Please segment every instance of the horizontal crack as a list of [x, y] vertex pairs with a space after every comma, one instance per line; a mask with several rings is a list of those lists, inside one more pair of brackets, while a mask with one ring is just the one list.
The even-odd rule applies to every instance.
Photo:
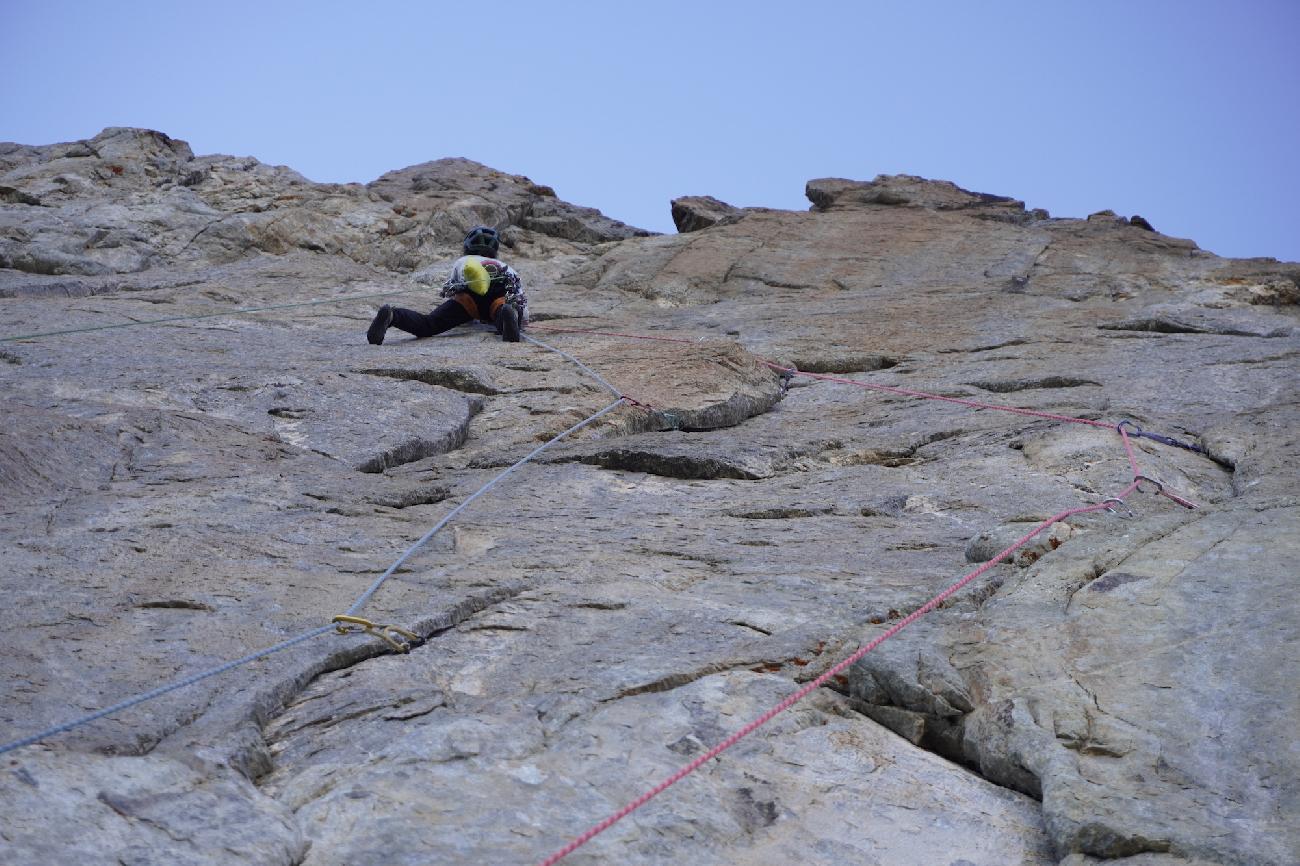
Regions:
[[1024, 390], [1069, 388], [1085, 386], [1096, 386], [1101, 387], [1102, 383], [1091, 380], [1070, 377], [1056, 376], [1050, 376], [1034, 379], [998, 380], [975, 381], [968, 384], [986, 391], [997, 393], [1010, 393]]
[[1165, 334], [1189, 334], [1272, 338], [1288, 336], [1291, 329], [1275, 329], [1267, 332], [1246, 330], [1222, 325], [1211, 324], [1202, 326], [1181, 322], [1170, 318], [1158, 317], [1149, 317], [1096, 326], [1101, 330], [1120, 331], [1147, 332]]
[[438, 386], [465, 393], [492, 396], [501, 394], [503, 391], [486, 381], [474, 371], [459, 369], [413, 369], [391, 368], [368, 368], [358, 371], [364, 374], [411, 381], [418, 381], [426, 384]]
[[[330, 651], [325, 656], [308, 662], [298, 670], [259, 690], [250, 700], [247, 713], [262, 733], [273, 722], [291, 709], [296, 698], [321, 676], [356, 667], [373, 658], [392, 653], [387, 645], [380, 640], [366, 639]], [[456, 627], [470, 617], [521, 594], [527, 587], [522, 584], [508, 584], [464, 599], [451, 607], [403, 626], [419, 636], [418, 645], [410, 651], [413, 658], [431, 638]], [[255, 782], [274, 770], [274, 763], [263, 735], [250, 740], [245, 739], [234, 745], [228, 762]]]

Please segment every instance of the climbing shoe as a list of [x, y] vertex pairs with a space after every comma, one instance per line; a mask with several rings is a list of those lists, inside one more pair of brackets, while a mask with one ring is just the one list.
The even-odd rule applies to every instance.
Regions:
[[370, 344], [379, 345], [383, 343], [386, 331], [390, 327], [393, 317], [393, 308], [386, 304], [380, 307], [367, 331], [367, 339]]
[[503, 340], [507, 342], [520, 342], [520, 330], [518, 313], [513, 304], [507, 303], [501, 306], [497, 316], [497, 324]]

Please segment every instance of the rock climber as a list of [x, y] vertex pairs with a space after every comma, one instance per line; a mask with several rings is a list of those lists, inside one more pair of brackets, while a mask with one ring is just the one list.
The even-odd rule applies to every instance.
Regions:
[[453, 264], [452, 271], [441, 291], [444, 302], [427, 315], [411, 310], [385, 304], [379, 308], [367, 332], [368, 343], [382, 345], [387, 328], [394, 327], [420, 338], [436, 335], [474, 320], [493, 324], [504, 341], [517, 343], [527, 322], [527, 300], [518, 273], [496, 257], [500, 241], [498, 230], [490, 227], [474, 226], [462, 241], [464, 255]]

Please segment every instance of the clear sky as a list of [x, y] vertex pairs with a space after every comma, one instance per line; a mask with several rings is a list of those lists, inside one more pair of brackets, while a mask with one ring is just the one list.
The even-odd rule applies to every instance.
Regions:
[[464, 156], [554, 187], [561, 197], [647, 229], [673, 231], [668, 202], [680, 195], [712, 195], [736, 205], [805, 209], [804, 183], [820, 176], [870, 179], [879, 173], [906, 173], [950, 180], [968, 189], [1012, 196], [1059, 216], [1080, 217], [1105, 208], [1144, 216], [1166, 234], [1190, 238], [1221, 256], [1267, 256], [1300, 262], [1300, 0], [972, 0], [897, 2], [543, 2], [275, 2], [0, 0], [0, 139], [38, 145], [90, 137], [107, 125], [151, 127], [189, 142], [197, 154], [227, 153], [290, 166], [316, 181], [369, 181], [386, 171], [445, 156]]

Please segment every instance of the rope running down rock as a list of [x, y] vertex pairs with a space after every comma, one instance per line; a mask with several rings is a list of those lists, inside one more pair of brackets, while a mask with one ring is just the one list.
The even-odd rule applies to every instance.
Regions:
[[966, 575], [858, 650], [740, 729], [718, 745], [698, 757], [620, 809], [581, 834], [539, 864], [539, 866], [553, 866], [593, 838], [642, 806], [671, 786], [692, 773], [822, 686], [890, 638], [937, 607], [972, 581], [1012, 554], [1050, 526], [1073, 515], [1110, 509], [1109, 501], [1122, 501], [1139, 487], [1136, 480], [1117, 495], [1102, 503], [1065, 510], [1049, 518], [984, 564]]
[[[309, 639], [337, 629], [335, 623], [308, 631], [242, 657], [185, 677], [92, 713], [46, 729], [37, 733], [0, 745], [0, 755], [75, 729], [105, 717], [239, 667], [304, 642]], [[530, 340], [573, 361], [596, 377], [605, 386], [618, 395], [615, 400], [590, 416], [553, 437], [504, 470], [452, 510], [414, 543], [365, 590], [348, 610], [345, 617], [351, 617], [359, 611], [390, 576], [411, 556], [474, 501], [514, 471], [531, 461], [548, 448], [575, 432], [593, 423], [625, 402], [636, 402], [624, 396], [588, 368], [566, 353]]]

